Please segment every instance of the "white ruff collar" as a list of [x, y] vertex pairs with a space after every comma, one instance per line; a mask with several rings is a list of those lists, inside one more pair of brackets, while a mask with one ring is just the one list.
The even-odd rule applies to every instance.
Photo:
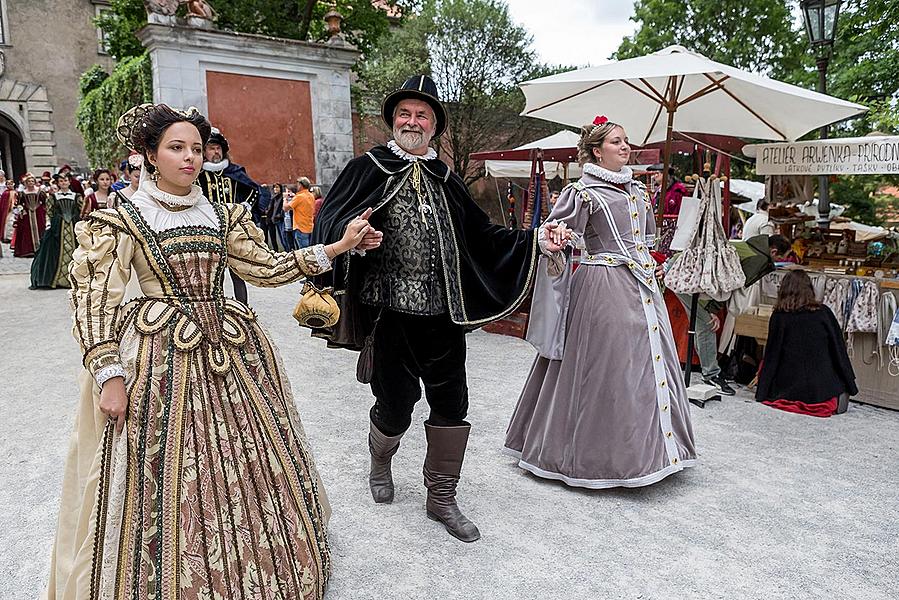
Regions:
[[620, 171], [612, 171], [593, 163], [585, 163], [582, 168], [583, 172], [594, 176], [607, 182], [615, 184], [624, 184], [630, 182], [633, 176], [633, 172], [631, 168], [626, 165], [622, 167]]
[[146, 180], [140, 183], [139, 190], [147, 195], [154, 200], [168, 207], [179, 208], [188, 208], [196, 205], [202, 194], [201, 188], [195, 184], [191, 186], [191, 190], [186, 196], [180, 196], [168, 193], [161, 190], [157, 187], [156, 183], [150, 180]]
[[215, 172], [220, 172], [229, 166], [230, 162], [229, 159], [224, 159], [217, 163], [209, 162], [207, 161], [203, 163], [203, 169], [208, 171]]
[[434, 149], [429, 147], [425, 155], [417, 155], [409, 153], [404, 150], [397, 144], [395, 140], [391, 140], [386, 144], [394, 154], [400, 158], [410, 162], [416, 162], [421, 160], [426, 161], [437, 158], [437, 154]]

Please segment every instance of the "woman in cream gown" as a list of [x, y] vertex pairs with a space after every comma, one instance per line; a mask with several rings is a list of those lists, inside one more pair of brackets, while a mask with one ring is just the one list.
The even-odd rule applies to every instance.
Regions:
[[[58, 530], [47, 597], [51, 599], [322, 599], [331, 566], [326, 529], [330, 509], [311, 455], [278, 352], [263, 331], [252, 308], [222, 295], [223, 276], [228, 267], [247, 281], [260, 286], [281, 286], [329, 269], [332, 257], [358, 244], [368, 227], [363, 219], [352, 222], [340, 243], [277, 254], [267, 248], [247, 209], [239, 205], [212, 205], [192, 182], [202, 163], [202, 145], [209, 136], [209, 122], [195, 111], [184, 113], [162, 105], [145, 105], [128, 112], [120, 123], [124, 139], [143, 152], [159, 181], [142, 180], [139, 190], [120, 207], [96, 211], [77, 226], [77, 246], [70, 271], [75, 336], [82, 346], [85, 370], [80, 380], [81, 398], [64, 479]], [[134, 272], [144, 296], [123, 304], [125, 286]], [[186, 196], [160, 190], [180, 180]], [[171, 154], [185, 157], [171, 175]], [[178, 135], [184, 147], [172, 145], [171, 136]], [[121, 389], [121, 406], [117, 408], [116, 390]]]

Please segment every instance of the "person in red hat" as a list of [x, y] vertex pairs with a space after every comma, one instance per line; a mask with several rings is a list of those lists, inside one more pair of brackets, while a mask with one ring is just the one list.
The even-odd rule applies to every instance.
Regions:
[[362, 350], [356, 377], [370, 385], [375, 401], [370, 413], [370, 487], [374, 502], [392, 502], [395, 493], [390, 464], [408, 427], [423, 384], [431, 413], [425, 424], [427, 448], [423, 471], [427, 491], [426, 516], [442, 523], [450, 534], [467, 543], [480, 539], [479, 528], [460, 512], [455, 497], [471, 426], [466, 420], [469, 402], [466, 378], [466, 333], [511, 313], [526, 295], [533, 276], [538, 250], [534, 231], [512, 230], [493, 224], [475, 203], [461, 178], [439, 159], [430, 142], [446, 130], [448, 118], [432, 79], [417, 74], [384, 99], [381, 115], [395, 138], [349, 162], [332, 187], [319, 212], [313, 232], [313, 244], [335, 239], [351, 219], [371, 207], [372, 230], [358, 247], [364, 251], [334, 263], [334, 278], [318, 278], [317, 285], [336, 287], [342, 317], [332, 329], [314, 331], [314, 335], [327, 338], [332, 345]]

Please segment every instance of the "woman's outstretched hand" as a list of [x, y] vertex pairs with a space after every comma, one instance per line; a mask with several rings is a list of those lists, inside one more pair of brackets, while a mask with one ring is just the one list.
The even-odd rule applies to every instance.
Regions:
[[[350, 221], [347, 225], [343, 236], [340, 241], [325, 247], [327, 255], [332, 258], [349, 250], [361, 245], [368, 238], [366, 246], [371, 247], [377, 247], [380, 243], [380, 233], [375, 231], [368, 222], [368, 219], [372, 213], [372, 209], [368, 208], [360, 215]], [[376, 233], [379, 235], [371, 235]]]
[[568, 243], [572, 236], [572, 231], [562, 222], [556, 223], [548, 223], [543, 226], [545, 231], [545, 247], [548, 252], [560, 252]]

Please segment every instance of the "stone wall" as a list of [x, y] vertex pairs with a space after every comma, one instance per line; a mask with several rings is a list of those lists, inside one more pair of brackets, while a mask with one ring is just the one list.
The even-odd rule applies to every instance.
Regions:
[[6, 16], [5, 45], [0, 46], [5, 58], [5, 70], [0, 79], [0, 110], [19, 127], [22, 135], [27, 168], [34, 171], [53, 170], [60, 164], [67, 163], [83, 168], [88, 167], [81, 135], [75, 127], [75, 115], [78, 104], [78, 83], [80, 75], [97, 62], [111, 71], [113, 61], [106, 55], [100, 53], [96, 28], [92, 22], [98, 4], [105, 3], [88, 0], [5, 0]]
[[[321, 44], [151, 22], [137, 36], [150, 51], [152, 61], [155, 101], [178, 107], [195, 106], [206, 115], [210, 112], [209, 88], [210, 74], [228, 74], [294, 82], [308, 82], [311, 105], [311, 140], [288, 139], [276, 123], [283, 122], [280, 106], [273, 107], [269, 97], [262, 99], [248, 87], [245, 94], [235, 94], [239, 101], [231, 108], [233, 115], [245, 119], [244, 129], [270, 144], [265, 151], [240, 157], [252, 177], [255, 171], [286, 181], [302, 167], [293, 170], [283, 167], [283, 172], [273, 172], [271, 160], [264, 155], [285, 156], [289, 145], [306, 144], [314, 157], [315, 180], [326, 190], [353, 155], [353, 138], [350, 97], [350, 69], [360, 54], [354, 48], [340, 45]], [[228, 131], [222, 130], [239, 155], [240, 151]], [[268, 120], [269, 113], [279, 113], [278, 119]], [[303, 152], [294, 148], [298, 156]]]

